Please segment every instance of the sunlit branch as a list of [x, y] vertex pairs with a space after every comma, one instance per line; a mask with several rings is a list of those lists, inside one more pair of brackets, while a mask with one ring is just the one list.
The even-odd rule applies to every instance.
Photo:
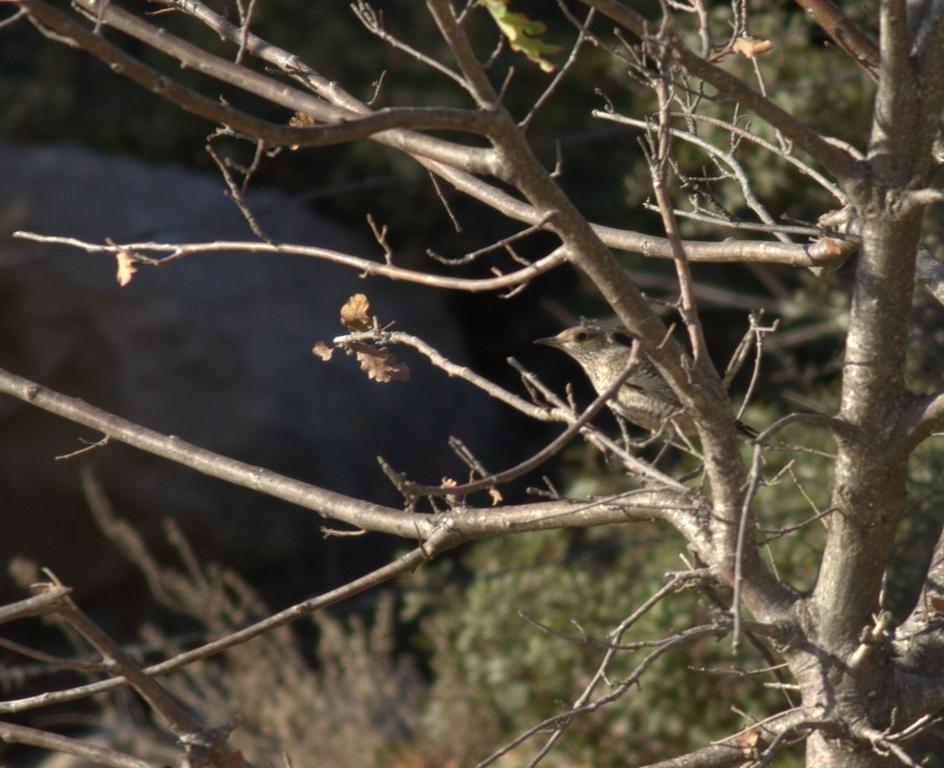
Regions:
[[[522, 285], [566, 262], [563, 252], [559, 249], [531, 264], [508, 274], [489, 278], [456, 278], [403, 268], [320, 247], [289, 244], [276, 244], [248, 241], [219, 241], [207, 243], [176, 244], [153, 242], [142, 242], [119, 244], [98, 244], [72, 238], [17, 231], [14, 237], [32, 241], [78, 248], [91, 253], [105, 253], [115, 255], [123, 252], [130, 253], [135, 260], [153, 266], [162, 266], [182, 258], [204, 254], [237, 251], [249, 253], [293, 255], [313, 258], [353, 268], [365, 276], [377, 276], [395, 280], [415, 283], [429, 287], [472, 292], [498, 291]], [[167, 257], [157, 258], [146, 257], [145, 253], [168, 253]]]

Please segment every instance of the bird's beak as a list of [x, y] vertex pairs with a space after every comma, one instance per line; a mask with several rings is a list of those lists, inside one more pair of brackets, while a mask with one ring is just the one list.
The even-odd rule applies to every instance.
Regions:
[[554, 348], [560, 348], [560, 343], [558, 337], [553, 337], [540, 338], [533, 341], [534, 344], [539, 345], [546, 346]]

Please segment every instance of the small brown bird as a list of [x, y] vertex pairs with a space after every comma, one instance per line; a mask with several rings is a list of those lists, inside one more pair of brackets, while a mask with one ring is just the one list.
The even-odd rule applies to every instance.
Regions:
[[[656, 433], [670, 426], [686, 435], [693, 434], [695, 430], [694, 422], [664, 378], [646, 355], [640, 352], [633, 370], [616, 395], [608, 404], [614, 412], [632, 423]], [[564, 351], [582, 367], [598, 394], [606, 391], [609, 386], [625, 369], [637, 341], [623, 327], [604, 323], [586, 322], [562, 332], [554, 337], [538, 339], [534, 343], [552, 347]], [[752, 428], [738, 421], [736, 425], [742, 438], [753, 438], [757, 434]]]

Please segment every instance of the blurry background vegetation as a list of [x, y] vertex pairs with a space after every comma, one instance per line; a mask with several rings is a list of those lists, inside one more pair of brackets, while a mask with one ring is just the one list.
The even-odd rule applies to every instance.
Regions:
[[[202, 670], [246, 708], [274, 745], [296, 754], [296, 765], [466, 765], [575, 699], [595, 669], [603, 651], [581, 637], [601, 639], [660, 585], [665, 572], [684, 568], [682, 539], [653, 524], [521, 536], [475, 544], [394, 584], [391, 591], [316, 619], [317, 641], [307, 634], [301, 654], [278, 654], [284, 667], [272, 673], [286, 692], [285, 706], [263, 714], [239, 693], [241, 664]], [[211, 127], [110, 73], [92, 57], [44, 40], [24, 22], [0, 31], [0, 134], [15, 143], [76, 142], [108, 152], [214, 170], [202, 147]], [[784, 693], [762, 686], [771, 676], [745, 676], [732, 671], [769, 666], [748, 644], [735, 659], [727, 641], [706, 641], [662, 657], [623, 700], [575, 722], [546, 765], [607, 767], [677, 755], [747, 725], [731, 705], [758, 719], [784, 706]], [[455, 256], [513, 232], [516, 225], [455, 194], [446, 193], [463, 230], [455, 233], [425, 173], [409, 160], [364, 141], [352, 146], [282, 154], [264, 163], [255, 183], [278, 185], [308, 199], [312, 207], [364, 232], [366, 211], [388, 226], [398, 262], [433, 269], [424, 249]], [[704, 317], [715, 358], [723, 365], [746, 328], [751, 296], [775, 302], [781, 330], [771, 338], [759, 388], [745, 420], [761, 426], [796, 408], [831, 412], [837, 401], [850, 269], [825, 274], [760, 266], [697, 266], [695, 279], [747, 295], [741, 307], [705, 306]], [[562, 184], [593, 221], [661, 234], [656, 216], [641, 208], [649, 193], [648, 175], [633, 131], [588, 116], [609, 100], [617, 111], [638, 116], [652, 103], [607, 50], [589, 46], [561, 89], [535, 121], [530, 133], [538, 153], [552, 167], [558, 140], [563, 164]], [[258, 3], [253, 28], [366, 100], [385, 72], [378, 105], [465, 105], [456, 87], [368, 35], [344, 3]], [[768, 90], [781, 106], [823, 132], [863, 146], [873, 86], [853, 63], [829, 47], [793, 4], [768, 0], [751, 4], [750, 31], [775, 45], [760, 61]], [[512, 387], [516, 382], [504, 359], [512, 353], [559, 388], [572, 380], [580, 402], [590, 391], [567, 360], [531, 350], [531, 339], [557, 331], [568, 317], [600, 314], [600, 303], [571, 271], [561, 271], [540, 280], [513, 301], [453, 295], [479, 370]], [[780, 481], [757, 496], [762, 524], [771, 531], [770, 553], [783, 577], [804, 589], [814, 582], [821, 527], [818, 522], [779, 538], [774, 533], [809, 518], [813, 510], [791, 487], [794, 477], [820, 511], [828, 506], [831, 444], [807, 427], [792, 427], [783, 439], [810, 449], [776, 452], [763, 473]], [[903, 614], [913, 600], [940, 517], [944, 455], [933, 441], [916, 453], [910, 489], [913, 514], [902, 529], [888, 591], [893, 609]], [[745, 144], [737, 154], [773, 214], [809, 223], [836, 205], [827, 195], [757, 148]], [[629, 485], [586, 447], [576, 443], [546, 470], [561, 491], [587, 494]], [[916, 305], [912, 387], [921, 393], [940, 380], [941, 308], [922, 297]], [[658, 605], [625, 640], [651, 638], [707, 620], [713, 608], [706, 596], [684, 592]], [[377, 2], [389, 30], [445, 61], [449, 59], [421, 3]], [[536, 67], [505, 51], [492, 67], [495, 80], [516, 68], [506, 103], [521, 116], [549, 81]], [[546, 39], [568, 47], [574, 34], [552, 4], [520, 0], [513, 7], [549, 23]], [[223, 55], [233, 55], [197, 23], [166, 13], [158, 21]], [[332, 719], [326, 689], [361, 707], [353, 730]], [[679, 142], [678, 162], [690, 174], [713, 170], [703, 154]], [[727, 209], [750, 218], [733, 182], [714, 188]], [[497, 35], [484, 13], [473, 23], [481, 52], [491, 51]], [[624, 254], [628, 269], [671, 276], [667, 265]], [[233, 101], [275, 121], [290, 116], [224, 90]], [[847, 8], [866, 29], [874, 29], [875, 2]], [[212, 95], [219, 91], [190, 72], [174, 70], [175, 77]], [[685, 221], [689, 237], [738, 236]], [[159, 55], [128, 41], [127, 49], [158, 67], [169, 66]], [[537, 237], [518, 249], [533, 258], [553, 243]], [[629, 653], [611, 674], [627, 674], [643, 657]], [[260, 640], [246, 649], [257, 668], [267, 651]], [[725, 66], [750, 80], [750, 62], [727, 60]], [[523, 764], [533, 747], [520, 750], [503, 765]], [[609, 45], [617, 45], [605, 23], [594, 29]], [[730, 6], [715, 2], [712, 12], [721, 22]], [[284, 673], [291, 663], [309, 670], [306, 676]], [[753, 121], [750, 128], [773, 140], [763, 122]], [[294, 647], [295, 639], [284, 633], [272, 640]], [[377, 700], [381, 678], [394, 688]], [[714, 105], [716, 115], [730, 117], [729, 105]], [[326, 762], [309, 762], [315, 745]], [[534, 621], [570, 637], [543, 631]]]

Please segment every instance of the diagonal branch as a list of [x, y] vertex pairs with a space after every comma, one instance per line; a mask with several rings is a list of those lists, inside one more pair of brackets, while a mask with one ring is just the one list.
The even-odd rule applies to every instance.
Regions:
[[[695, 262], [733, 263], [740, 262], [775, 263], [798, 267], [825, 266], [841, 263], [858, 249], [855, 243], [825, 238], [808, 245], [790, 244], [765, 241], [726, 240], [722, 242], [683, 241], [689, 260]], [[251, 33], [245, 39], [246, 51], [271, 66], [301, 82], [327, 101], [358, 115], [370, 114], [369, 107], [349, 93], [337, 82], [323, 77], [290, 52]], [[502, 190], [452, 166], [419, 157], [418, 161], [427, 169], [445, 179], [460, 191], [511, 218], [532, 225], [545, 226], [548, 215]], [[672, 248], [667, 238], [645, 235], [634, 231], [594, 224], [593, 229], [604, 243], [613, 248], [643, 255], [649, 258], [672, 259]], [[195, 17], [224, 39], [238, 46], [242, 41], [242, 30], [214, 12], [198, 0], [156, 0]]]
[[64, 598], [68, 596], [71, 590], [60, 586], [55, 588], [46, 589], [41, 593], [30, 598], [0, 607], [0, 624], [35, 616], [42, 616], [55, 611]]
[[[530, 458], [504, 471], [484, 477], [475, 481], [456, 486], [428, 486], [407, 482], [402, 489], [411, 495], [462, 496], [478, 491], [488, 490], [517, 478], [546, 462], [570, 443], [584, 428], [613, 398], [624, 383], [638, 368], [638, 346], [634, 348], [624, 369], [603, 392], [599, 394], [580, 416], [569, 424], [566, 430]], [[688, 491], [685, 486], [627, 452], [619, 458], [633, 460], [627, 465], [631, 472], [654, 481], [660, 485], [684, 493]]]
[[[112, 439], [180, 464], [198, 472], [277, 498], [362, 529], [389, 534], [412, 540], [430, 538], [441, 523], [441, 517], [409, 512], [354, 498], [296, 480], [266, 469], [241, 462], [144, 427], [0, 369], [0, 391], [67, 419], [108, 435]], [[584, 502], [566, 500], [484, 509], [466, 507], [453, 524], [461, 536], [458, 542], [510, 533], [569, 527], [584, 527], [637, 520], [666, 519], [692, 541], [699, 541], [700, 532], [691, 515], [700, 507], [687, 490], [644, 491]]]
[[[678, 631], [659, 643], [655, 649], [640, 662], [626, 678], [611, 684], [610, 690], [592, 699], [593, 687], [588, 686], [587, 697], [581, 697], [581, 703], [569, 708], [565, 711], [551, 716], [531, 727], [476, 764], [476, 768], [486, 768], [530, 738], [553, 727], [555, 729], [563, 727], [578, 716], [594, 712], [621, 698], [634, 686], [639, 686], [642, 676], [662, 655], [679, 646], [707, 637], [719, 637], [728, 629], [721, 621]], [[545, 755], [542, 750], [529, 765], [534, 765]]]
[[492, 85], [484, 69], [479, 63], [466, 35], [462, 33], [460, 25], [448, 0], [426, 0], [427, 7], [449, 47], [465, 79], [468, 88], [482, 109], [492, 109], [499, 108], [500, 96]]
[[[385, 582], [403, 573], [414, 570], [428, 560], [455, 545], [457, 535], [447, 524], [436, 529], [424, 543], [385, 565], [340, 587], [297, 604], [237, 631], [144, 669], [144, 673], [150, 676], [162, 675], [219, 653], [302, 617], [343, 601]], [[129, 682], [121, 676], [55, 692], [48, 692], [18, 700], [0, 702], [0, 712], [13, 713], [64, 702], [76, 700], [124, 686]]]
[[[517, 126], [500, 107], [495, 109], [505, 123], [491, 138], [507, 178], [542, 216], [552, 215], [547, 225], [562, 241], [573, 264], [585, 274], [670, 385], [682, 404], [695, 417], [706, 458], [706, 473], [712, 488], [713, 513], [705, 527], [710, 531], [711, 544], [701, 552], [708, 563], [715, 566], [728, 583], [733, 579], [737, 522], [743, 494], [745, 472], [732, 427], [729, 401], [718, 374], [705, 366], [693, 367], [692, 361], [652, 309], [605, 243], [563, 190], [540, 163]], [[792, 601], [792, 596], [751, 549], [743, 557], [745, 602], [759, 618], [781, 617]], [[445, 0], [427, 0], [438, 9], [440, 29], [467, 78], [484, 82], [479, 96], [487, 101], [487, 79], [471, 52], [469, 42]], [[592, 5], [604, 9], [608, 1]]]
[[695, 364], [713, 369], [695, 299], [690, 263], [682, 242], [679, 226], [668, 196], [668, 169], [670, 161], [669, 147], [672, 134], [669, 119], [670, 99], [668, 81], [668, 72], [663, 70], [654, 85], [658, 101], [658, 138], [649, 152], [649, 165], [653, 188], [664, 229], [672, 247], [672, 255], [679, 287], [679, 312], [687, 331]]
[[928, 700], [940, 706], [944, 701], [944, 684], [940, 678], [927, 680], [919, 686], [919, 680], [929, 670], [940, 670], [944, 664], [944, 637], [941, 632], [944, 603], [944, 531], [941, 531], [935, 544], [922, 588], [910, 614], [895, 630], [895, 641], [896, 655], [901, 667], [915, 677], [907, 689], [905, 699], [912, 701], [908, 708], [912, 717], [931, 710], [927, 705]]
[[0, 392], [16, 397], [30, 404], [100, 432], [115, 440], [183, 465], [203, 474], [264, 493], [361, 528], [388, 533], [406, 538], [427, 537], [431, 531], [428, 516], [406, 514], [399, 510], [359, 500], [286, 477], [280, 474], [225, 457], [181, 440], [175, 436], [164, 435], [13, 374], [0, 369]]
[[[691, 262], [730, 263], [766, 263], [800, 267], [834, 266], [842, 263], [859, 249], [856, 242], [823, 237], [810, 244], [800, 244], [752, 240], [725, 240], [718, 242], [683, 240], [682, 244]], [[548, 218], [548, 214], [494, 186], [488, 184], [469, 174], [434, 161], [418, 158], [420, 163], [452, 184], [456, 189], [511, 218], [533, 226]], [[674, 257], [670, 239], [604, 225], [590, 223], [593, 233], [604, 244], [614, 249], [640, 254], [648, 258], [670, 259]]]
[[112, 768], [161, 768], [167, 765], [142, 760], [99, 745], [34, 728], [10, 723], [0, 723], [0, 742], [7, 744], [21, 744], [74, 756], [87, 764]]
[[897, 428], [899, 440], [889, 446], [889, 457], [899, 458], [906, 456], [915, 448], [934, 433], [944, 428], [944, 392], [940, 391], [931, 395], [911, 398], [903, 413]]
[[[715, 88], [722, 97], [734, 100], [756, 113], [816, 160], [840, 180], [848, 180], [862, 175], [863, 171], [860, 163], [849, 153], [831, 142], [737, 78], [689, 50], [680, 39], [670, 31], [666, 31], [664, 40], [679, 64], [690, 74], [703, 80]], [[645, 39], [651, 35], [653, 27], [646, 18], [617, 0], [581, 0], [629, 30], [638, 37]]]
[[[369, 122], [309, 129], [297, 129], [260, 120], [180, 86], [127, 54], [67, 15], [41, 0], [17, 0], [27, 9], [30, 15], [59, 34], [72, 39], [81, 47], [107, 63], [111, 68], [190, 111], [275, 143], [285, 145], [325, 145], [369, 137], [420, 156], [426, 156], [475, 173], [493, 173], [495, 166], [490, 150], [460, 145], [395, 129], [400, 125], [468, 131], [480, 134], [487, 133], [486, 125], [494, 122], [486, 113], [463, 110], [433, 110], [429, 113], [395, 110], [357, 115], [210, 53], [149, 24], [113, 5], [105, 6], [96, 18], [178, 60], [184, 65], [289, 109], [302, 112], [321, 122], [332, 124], [367, 118]], [[98, 10], [92, 0], [76, 0], [78, 6], [92, 14]]]
[[[712, 157], [716, 158], [726, 165], [740, 186], [746, 205], [754, 211], [762, 222], [769, 225], [777, 225], [775, 220], [756, 196], [752, 188], [750, 179], [744, 168], [731, 152], [726, 151], [698, 135], [687, 131], [668, 126], [667, 131], [671, 137], [677, 137], [699, 147]], [[647, 130], [652, 126], [644, 121], [605, 111], [595, 110], [592, 115], [598, 118]]]
[[[784, 711], [750, 726], [711, 745], [680, 756], [650, 764], [640, 768], [733, 768], [733, 766], [756, 766], [756, 763], [747, 763], [746, 759], [754, 755], [757, 748], [766, 742], [773, 744], [781, 734], [791, 734], [805, 723], [805, 717], [802, 709], [797, 708]], [[744, 736], [756, 736], [761, 737], [755, 746], [747, 746], [753, 743], [753, 739], [745, 739], [743, 747], [740, 741]]]
[[829, 0], [795, 0], [811, 20], [817, 24], [830, 38], [836, 46], [856, 62], [875, 83], [879, 81], [880, 57], [879, 49], [873, 39], [845, 14], [842, 10]]
[[[594, 500], [587, 502], [558, 502], [531, 505], [521, 510], [526, 513], [516, 522], [527, 523], [525, 527], [498, 519], [494, 510], [463, 510], [461, 514], [441, 516], [422, 544], [391, 562], [355, 580], [328, 592], [301, 602], [237, 631], [144, 669], [145, 674], [153, 676], [166, 674], [199, 660], [205, 659], [307, 615], [344, 601], [404, 573], [413, 571], [425, 562], [454, 547], [467, 538], [462, 528], [485, 530], [490, 528], [493, 535], [505, 535], [519, 531], [578, 526], [596, 518], [597, 510], [605, 511], [611, 523], [635, 519], [644, 520], [659, 516], [660, 505], [667, 515], [676, 514], [681, 518], [692, 519], [695, 509], [683, 498], [674, 503], [667, 494], [642, 490], [624, 494], [620, 500]], [[0, 702], [0, 713], [13, 713], [81, 699], [127, 685], [125, 678], [117, 677], [55, 692], [47, 692], [17, 700]], [[639, 499], [642, 503], [637, 512], [633, 511], [633, 499]], [[58, 594], [50, 593], [50, 602], [61, 598]]]
[[[123, 252], [131, 253], [134, 260], [153, 266], [164, 266], [178, 259], [202, 254], [235, 251], [270, 254], [287, 254], [319, 259], [353, 268], [364, 275], [385, 277], [389, 279], [414, 283], [429, 287], [472, 292], [496, 291], [519, 287], [567, 261], [561, 248], [527, 266], [505, 275], [487, 278], [454, 278], [395, 266], [320, 247], [289, 244], [277, 244], [249, 241], [222, 241], [182, 244], [150, 242], [111, 244], [92, 243], [69, 237], [43, 235], [29, 232], [18, 231], [13, 233], [13, 237], [36, 242], [62, 245], [81, 249], [90, 253], [104, 253], [116, 255]], [[168, 253], [166, 257], [154, 258], [143, 256], [147, 253]]]

